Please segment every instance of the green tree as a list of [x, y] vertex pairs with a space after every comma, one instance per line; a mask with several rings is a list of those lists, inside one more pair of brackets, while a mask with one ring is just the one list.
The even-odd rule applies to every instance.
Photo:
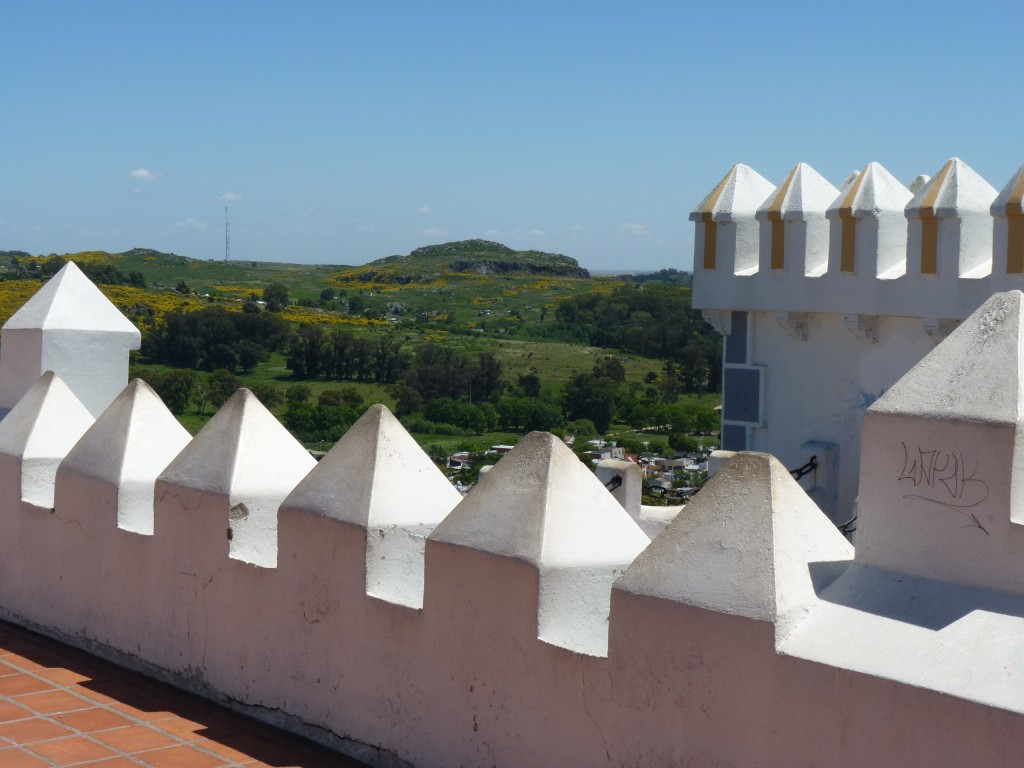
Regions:
[[178, 415], [184, 412], [192, 398], [198, 376], [191, 370], [173, 370], [165, 375], [157, 377], [150, 383], [173, 414]]
[[312, 393], [312, 389], [307, 385], [303, 384], [294, 384], [287, 387], [285, 395], [286, 400], [290, 407], [299, 404], [306, 403], [309, 399]]
[[614, 416], [617, 384], [609, 378], [599, 377], [589, 373], [575, 374], [567, 383], [564, 392], [565, 409], [571, 420], [588, 419], [592, 421], [599, 433], [606, 433]]
[[252, 388], [253, 394], [257, 397], [264, 406], [270, 409], [282, 404], [286, 401], [281, 388], [271, 385], [257, 385]]
[[518, 380], [519, 386], [525, 397], [534, 398], [539, 397], [541, 390], [541, 380], [536, 374], [528, 373], [520, 376]]
[[389, 392], [396, 402], [395, 414], [400, 418], [421, 411], [423, 407], [423, 400], [419, 393], [415, 388], [404, 382], [400, 381], [393, 384], [389, 387]]
[[264, 289], [263, 294], [263, 300], [266, 304], [267, 310], [271, 312], [279, 312], [287, 306], [289, 302], [289, 293], [287, 288], [283, 283], [269, 283]]
[[218, 409], [223, 406], [232, 395], [242, 386], [242, 382], [235, 376], [226, 370], [217, 370], [207, 376], [208, 396], [209, 400], [213, 407]]

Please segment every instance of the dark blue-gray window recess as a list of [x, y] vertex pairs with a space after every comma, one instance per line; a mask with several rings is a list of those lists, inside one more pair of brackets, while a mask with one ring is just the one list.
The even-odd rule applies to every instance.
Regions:
[[763, 387], [763, 368], [755, 367], [726, 366], [724, 370], [723, 393], [723, 423], [741, 424], [751, 426], [761, 426], [761, 395]]
[[744, 311], [733, 311], [731, 315], [730, 332], [725, 341], [725, 364], [747, 364], [748, 335], [748, 313]]
[[721, 437], [722, 435], [721, 446], [723, 450], [736, 451], [742, 451], [747, 450], [747, 427], [740, 425], [733, 425], [727, 424], [722, 427]]

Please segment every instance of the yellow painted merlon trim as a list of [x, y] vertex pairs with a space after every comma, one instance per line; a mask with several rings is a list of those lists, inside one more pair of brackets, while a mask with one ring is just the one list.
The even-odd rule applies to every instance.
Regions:
[[921, 222], [922, 226], [921, 247], [921, 274], [937, 275], [938, 219], [931, 215], [925, 215], [922, 210]]
[[857, 194], [866, 176], [870, 166], [865, 166], [851, 186], [847, 194], [840, 205], [840, 216], [852, 216], [852, 207]]
[[938, 220], [935, 215], [934, 204], [944, 184], [953, 164], [953, 160], [949, 160], [943, 167], [933, 181], [932, 186], [922, 201], [919, 214], [922, 226], [921, 249], [921, 274], [937, 275]]
[[781, 210], [794, 179], [799, 166], [795, 166], [778, 189], [768, 209], [769, 218], [771, 218], [772, 214], [781, 215]]
[[1007, 219], [1007, 258], [1006, 269], [1008, 274], [1019, 274], [1024, 273], [1024, 210], [1022, 210], [1022, 200], [1024, 200], [1024, 173], [1021, 176], [1010, 193], [1005, 208], [1005, 212]]
[[712, 192], [706, 199], [705, 203], [699, 211], [702, 215], [702, 219], [706, 222], [710, 220], [710, 216], [728, 184], [735, 174], [735, 166], [719, 183]]
[[1024, 201], [1024, 174], [1023, 172], [1008, 197], [1005, 210], [1007, 216], [1024, 214], [1024, 210], [1022, 210], [1022, 201]]
[[857, 221], [853, 214], [853, 205], [860, 188], [865, 179], [870, 166], [865, 166], [853, 183], [840, 205], [839, 211], [841, 231], [841, 241], [840, 272], [854, 274], [856, 270], [855, 256], [856, 244], [856, 227]]
[[841, 247], [840, 268], [841, 272], [853, 274], [855, 270], [856, 226], [857, 219], [850, 214], [846, 214], [840, 213], [841, 239]]
[[716, 267], [717, 245], [717, 223], [712, 219], [712, 215], [707, 212], [702, 212], [702, 220], [704, 228], [703, 269], [713, 271]]
[[771, 263], [770, 265], [772, 270], [780, 270], [784, 269], [785, 225], [780, 213], [774, 212], [769, 212], [768, 216], [771, 226]]
[[767, 211], [767, 217], [771, 225], [771, 238], [770, 269], [775, 270], [784, 270], [784, 259], [785, 227], [781, 211], [793, 182], [799, 165], [794, 167], [784, 181], [776, 191]]
[[941, 190], [952, 167], [954, 160], [949, 160], [943, 167], [932, 182], [932, 186], [928, 193], [922, 201], [920, 208], [922, 219], [926, 216], [934, 218], [934, 204]]
[[[1007, 215], [1007, 260], [1006, 269], [1008, 274], [1019, 274], [1024, 273], [1024, 215], [1017, 213]], [[1021, 203], [1016, 203], [1019, 212]], [[1009, 203], [1006, 208], [1009, 212]]]

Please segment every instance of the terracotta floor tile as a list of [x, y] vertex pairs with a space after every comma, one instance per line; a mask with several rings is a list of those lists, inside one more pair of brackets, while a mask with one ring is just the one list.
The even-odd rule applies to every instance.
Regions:
[[200, 741], [209, 737], [209, 728], [203, 723], [181, 717], [174, 717], [157, 723], [154, 725], [165, 731], [188, 741]]
[[134, 760], [124, 757], [116, 757], [111, 759], [88, 763], [84, 768], [140, 768], [140, 763]]
[[145, 722], [153, 722], [162, 721], [176, 717], [175, 713], [162, 707], [158, 701], [154, 701], [152, 709], [142, 709], [126, 704], [119, 702], [114, 702], [110, 704], [111, 708], [129, 717]]
[[62, 690], [52, 690], [37, 693], [25, 694], [13, 697], [16, 703], [29, 707], [42, 714], [51, 714], [74, 711], [96, 706], [91, 702]]
[[92, 734], [94, 738], [113, 747], [121, 752], [130, 754], [177, 745], [178, 741], [165, 734], [142, 725], [135, 725], [130, 727], [108, 730]]
[[0, 699], [0, 723], [4, 723], [12, 721], [35, 717], [36, 714], [11, 701]]
[[59, 685], [68, 686], [72, 686], [84, 682], [89, 682], [92, 678], [73, 670], [60, 667], [50, 669], [40, 670], [36, 674], [49, 680]]
[[52, 764], [45, 761], [41, 758], [31, 754], [18, 748], [13, 748], [9, 749], [0, 749], [0, 764], [5, 768], [48, 768]]
[[24, 720], [0, 724], [0, 735], [18, 744], [29, 744], [50, 739], [75, 735], [67, 729], [43, 719], [37, 718], [29, 720]]
[[98, 682], [90, 681], [80, 686], [81, 692], [94, 699], [107, 703], [117, 701], [137, 706], [142, 706], [158, 697], [154, 690], [134, 683], [129, 679], [112, 679]]
[[81, 736], [76, 736], [68, 738], [51, 741], [33, 745], [28, 749], [60, 766], [69, 766], [97, 759], [118, 756], [115, 752]]
[[18, 654], [10, 654], [2, 658], [5, 663], [18, 668], [24, 671], [36, 671], [48, 668], [48, 666], [45, 662]]
[[213, 740], [205, 740], [199, 743], [203, 748], [221, 756], [230, 762], [243, 763], [259, 759], [259, 754], [253, 754], [245, 748], [245, 745], [237, 742], [232, 747], [230, 739], [225, 739], [224, 742]]
[[132, 725], [132, 721], [104, 708], [96, 707], [94, 708], [61, 714], [53, 718], [61, 724], [79, 731], [91, 733]]
[[227, 764], [225, 760], [197, 751], [194, 747], [186, 746], [175, 747], [148, 752], [139, 757], [154, 768], [219, 768]]
[[18, 674], [0, 678], [0, 696], [16, 696], [22, 694], [38, 692], [49, 690], [54, 690], [53, 684], [48, 681], [38, 679], [30, 675], [22, 674]]
[[[366, 768], [357, 763], [207, 701], [0, 621], [0, 738], [0, 768], [37, 768], [70, 765], [92, 768], [217, 768], [243, 765], [249, 768]], [[9, 740], [20, 746], [7, 746]]]

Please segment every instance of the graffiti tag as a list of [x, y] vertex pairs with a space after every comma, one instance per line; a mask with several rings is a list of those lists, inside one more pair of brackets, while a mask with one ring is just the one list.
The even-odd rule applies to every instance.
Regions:
[[901, 441], [904, 454], [903, 466], [897, 478], [898, 482], [910, 481], [916, 492], [904, 494], [904, 498], [921, 500], [943, 506], [956, 512], [969, 521], [964, 527], [975, 527], [988, 534], [974, 513], [968, 510], [981, 504], [987, 499], [989, 492], [988, 484], [978, 477], [979, 467], [977, 462], [969, 463], [962, 451], [945, 451], [918, 447], [912, 451]]

